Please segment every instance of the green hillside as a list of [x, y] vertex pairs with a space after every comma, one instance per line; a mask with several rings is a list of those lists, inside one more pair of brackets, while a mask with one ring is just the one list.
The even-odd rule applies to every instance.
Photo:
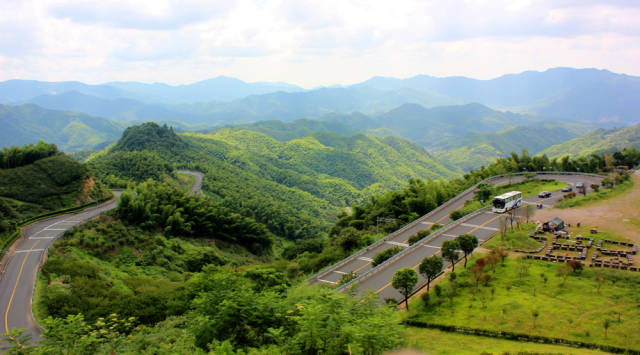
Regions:
[[21, 147], [4, 148], [0, 153], [0, 240], [8, 232], [13, 232], [13, 225], [24, 219], [56, 210], [75, 206], [105, 197], [109, 193], [99, 184], [94, 181], [85, 165], [81, 164], [64, 154], [58, 152], [55, 146], [41, 142], [36, 145]]
[[525, 149], [534, 155], [552, 145], [565, 142], [588, 132], [589, 128], [578, 124], [556, 123], [541, 123], [534, 126], [509, 127], [495, 132], [474, 134], [464, 137], [452, 138], [442, 142], [434, 150], [433, 154], [440, 159], [458, 167], [466, 171], [490, 164], [498, 158]]
[[107, 142], [115, 140], [123, 130], [111, 122], [104, 119], [74, 112], [49, 110], [35, 105], [28, 104], [19, 106], [0, 105], [0, 124], [3, 128], [0, 132], [0, 147], [19, 146], [26, 144], [32, 144], [42, 140], [56, 144], [62, 151], [72, 151], [84, 148], [104, 147]]
[[127, 129], [118, 143], [109, 152], [96, 155], [89, 164], [102, 178], [112, 174], [118, 178], [140, 181], [150, 178], [159, 179], [176, 167], [197, 169], [205, 173], [203, 188], [206, 194], [231, 209], [266, 225], [273, 234], [287, 239], [310, 238], [326, 233], [342, 207], [362, 202], [373, 193], [404, 186], [409, 178], [437, 179], [455, 176], [458, 172], [437, 162], [419, 146], [400, 138], [388, 137], [382, 138], [361, 134], [347, 137], [326, 132], [317, 133], [285, 141], [280, 141], [258, 132], [241, 129], [221, 129], [207, 134], [189, 133], [177, 135], [168, 128], [149, 123]]
[[640, 149], [640, 123], [632, 126], [609, 130], [601, 129], [595, 130], [582, 136], [563, 143], [552, 146], [542, 152], [550, 157], [561, 157], [566, 155], [573, 156], [585, 156], [590, 154], [616, 151], [620, 151], [627, 147], [635, 146]]

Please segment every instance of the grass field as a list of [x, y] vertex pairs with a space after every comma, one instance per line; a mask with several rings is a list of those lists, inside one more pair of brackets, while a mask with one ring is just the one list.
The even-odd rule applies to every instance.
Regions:
[[476, 354], [502, 354], [507, 353], [518, 354], [522, 353], [549, 354], [584, 354], [588, 355], [603, 354], [608, 354], [597, 350], [584, 349], [555, 345], [545, 344], [541, 344], [530, 342], [521, 342], [509, 340], [447, 332], [442, 331], [435, 329], [428, 329], [411, 327], [407, 327], [408, 341], [408, 347], [419, 350], [427, 354], [439, 355]]
[[538, 242], [529, 237], [529, 235], [535, 228], [535, 223], [521, 223], [519, 227], [512, 232], [510, 231], [506, 233], [503, 241], [499, 233], [482, 245], [489, 249], [495, 249], [502, 247], [507, 250], [520, 249], [531, 250], [536, 249], [540, 246], [540, 242]]
[[603, 200], [608, 199], [614, 198], [623, 194], [630, 190], [634, 186], [633, 180], [630, 180], [618, 185], [611, 188], [602, 188], [597, 192], [588, 193], [587, 195], [580, 195], [570, 199], [560, 202], [555, 205], [555, 208], [564, 208], [588, 206], [589, 205]]
[[[495, 273], [487, 271], [491, 278], [487, 286], [481, 286], [475, 291], [474, 282], [470, 280], [469, 271], [459, 268], [457, 282], [458, 286], [452, 301], [446, 295], [450, 294], [451, 284], [449, 280], [438, 282], [443, 291], [439, 298], [432, 291], [429, 305], [425, 306], [419, 298], [413, 299], [410, 315], [412, 319], [432, 323], [461, 326], [498, 331], [507, 331], [624, 347], [640, 350], [640, 332], [628, 330], [640, 328], [640, 274], [627, 271], [602, 269], [585, 269], [579, 274], [570, 274], [564, 282], [557, 269], [565, 264], [529, 261], [524, 264], [514, 258], [507, 258], [504, 266], [498, 266]], [[599, 290], [595, 275], [601, 275], [605, 278]], [[609, 320], [609, 328], [605, 337], [604, 320]], [[473, 260], [483, 255], [475, 254]]]
[[495, 194], [498, 195], [503, 194], [503, 193], [515, 190], [523, 192], [523, 196], [532, 196], [536, 195], [542, 191], [555, 191], [559, 190], [568, 185], [562, 181], [547, 179], [534, 179], [527, 181], [505, 185], [497, 186]]

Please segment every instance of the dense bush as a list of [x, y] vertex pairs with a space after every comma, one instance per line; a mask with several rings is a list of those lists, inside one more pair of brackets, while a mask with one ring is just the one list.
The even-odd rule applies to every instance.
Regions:
[[209, 199], [204, 199], [197, 196], [187, 194], [173, 187], [164, 185], [153, 181], [149, 181], [138, 185], [135, 196], [124, 192], [116, 212], [119, 218], [126, 222], [138, 225], [146, 229], [162, 229], [167, 235], [206, 238], [215, 238], [235, 243], [244, 246], [253, 253], [262, 254], [267, 254], [271, 252], [273, 237], [263, 225], [233, 212]]
[[40, 141], [35, 145], [31, 144], [20, 147], [9, 147], [11, 148], [4, 147], [0, 152], [0, 169], [7, 169], [14, 168], [31, 164], [41, 159], [49, 157], [58, 153], [58, 150], [55, 144], [48, 144]]

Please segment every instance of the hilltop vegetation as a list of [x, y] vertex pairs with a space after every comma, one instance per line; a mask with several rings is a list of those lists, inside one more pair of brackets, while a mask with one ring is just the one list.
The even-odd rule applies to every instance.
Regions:
[[609, 130], [601, 129], [595, 130], [582, 136], [557, 145], [552, 146], [544, 150], [543, 153], [551, 157], [561, 157], [567, 155], [572, 157], [583, 156], [594, 154], [610, 153], [616, 151], [621, 151], [625, 148], [632, 147], [640, 148], [640, 123], [632, 126]]
[[22, 147], [4, 148], [0, 153], [0, 209], [0, 237], [4, 237], [4, 233], [14, 231], [13, 226], [23, 219], [55, 210], [79, 205], [87, 202], [105, 197], [110, 193], [100, 184], [95, 182], [86, 167], [62, 153], [58, 153], [56, 145], [40, 142], [36, 145], [29, 145]]
[[453, 176], [454, 172], [433, 160], [422, 148], [405, 140], [393, 137], [380, 138], [361, 134], [348, 137], [324, 132], [285, 141], [279, 141], [259, 132], [240, 129], [221, 129], [208, 134], [189, 133], [177, 135], [168, 128], [150, 124], [129, 128], [113, 149], [90, 160], [89, 165], [103, 178], [113, 175], [118, 179], [141, 181], [147, 178], [156, 178], [169, 173], [175, 167], [196, 169], [205, 173], [203, 189], [211, 198], [234, 211], [265, 225], [274, 234], [289, 240], [318, 237], [326, 233], [340, 208], [362, 201], [372, 193], [403, 186], [408, 178], [415, 176], [437, 178]]

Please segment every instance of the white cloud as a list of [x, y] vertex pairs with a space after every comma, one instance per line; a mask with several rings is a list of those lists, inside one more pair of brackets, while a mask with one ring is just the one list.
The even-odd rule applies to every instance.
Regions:
[[458, 75], [486, 78], [512, 72], [558, 66], [595, 67], [639, 75], [640, 69], [634, 64], [640, 60], [640, 2], [631, 0], [606, 1], [586, 0], [452, 0], [447, 2], [434, 0], [381, 1], [341, 0], [269, 0], [208, 1], [146, 0], [133, 1], [117, 0], [26, 0], [0, 2], [0, 81], [17, 77], [45, 80], [80, 80], [92, 83], [117, 80], [160, 81], [174, 83], [190, 82], [218, 75], [234, 76], [249, 81], [279, 80], [310, 86], [358, 82], [374, 75], [400, 76], [404, 77], [424, 73], [441, 76]]

